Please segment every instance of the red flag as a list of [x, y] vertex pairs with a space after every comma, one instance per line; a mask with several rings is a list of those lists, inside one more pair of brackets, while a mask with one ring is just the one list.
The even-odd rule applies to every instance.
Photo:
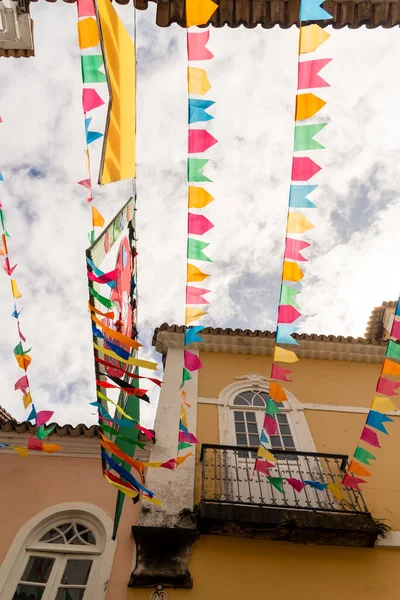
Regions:
[[390, 337], [396, 338], [398, 341], [400, 338], [400, 321], [394, 321], [392, 327], [391, 331], [391, 335]]
[[398, 394], [398, 392], [396, 391], [399, 386], [400, 388], [400, 382], [397, 382], [391, 381], [383, 377], [379, 377], [376, 389], [377, 392], [383, 394], [387, 396], [393, 396]]
[[210, 304], [202, 295], [211, 291], [203, 288], [198, 288], [194, 286], [189, 286], [189, 284], [186, 288], [186, 304]]
[[205, 47], [209, 39], [210, 32], [207, 30], [200, 33], [187, 33], [187, 43], [188, 59], [189, 61], [202, 60], [207, 60], [212, 58], [215, 56]]
[[301, 240], [290, 238], [286, 238], [286, 243], [284, 257], [290, 259], [298, 261], [306, 261], [309, 259], [304, 258], [300, 251], [305, 249], [311, 245], [311, 244]]
[[200, 153], [204, 152], [214, 145], [219, 142], [214, 137], [205, 130], [201, 129], [188, 129], [188, 153]]
[[42, 441], [38, 438], [31, 434], [29, 437], [28, 442], [28, 449], [41, 451], [42, 449]]
[[298, 181], [300, 182], [309, 180], [321, 170], [321, 167], [308, 157], [294, 157], [292, 164], [292, 181]]
[[172, 458], [165, 462], [160, 465], [160, 467], [166, 468], [172, 470], [174, 470], [176, 465], [176, 460]]
[[277, 434], [278, 430], [277, 424], [276, 420], [272, 417], [268, 415], [265, 415], [264, 420], [263, 427], [267, 434], [269, 435], [273, 435]]
[[188, 218], [188, 233], [196, 235], [202, 235], [214, 227], [213, 223], [203, 215], [191, 213], [189, 211]]
[[255, 463], [254, 470], [258, 471], [266, 475], [270, 475], [270, 469], [275, 467], [275, 465], [274, 464], [264, 460], [258, 459], [256, 459]]
[[366, 481], [362, 479], [346, 474], [343, 479], [342, 484], [344, 486], [359, 490], [358, 483], [366, 483]]
[[328, 83], [318, 75], [319, 71], [333, 59], [328, 58], [326, 59], [321, 59], [299, 62], [298, 69], [298, 89], [305, 89], [325, 87], [330, 87], [330, 84]]
[[86, 180], [79, 181], [78, 184], [81, 185], [86, 188], [90, 190], [91, 190], [91, 180], [89, 179], [84, 179]]
[[376, 432], [369, 428], [365, 426], [360, 437], [360, 439], [373, 446], [376, 447], [381, 448], [378, 437]]
[[288, 369], [284, 369], [279, 367], [273, 363], [272, 365], [271, 374], [271, 379], [275, 379], [287, 382], [293, 381], [292, 380], [286, 378], [286, 375], [292, 372]]
[[12, 268], [10, 265], [9, 259], [7, 256], [4, 261], [3, 268], [6, 273], [11, 277], [13, 272], [17, 266], [17, 264], [15, 264]]
[[290, 324], [292, 323], [301, 316], [302, 316], [293, 306], [289, 305], [280, 305], [278, 308], [278, 324]]
[[28, 377], [25, 375], [20, 378], [15, 384], [14, 389], [17, 390], [21, 390], [24, 395], [27, 395], [28, 391], [27, 390], [29, 387]]

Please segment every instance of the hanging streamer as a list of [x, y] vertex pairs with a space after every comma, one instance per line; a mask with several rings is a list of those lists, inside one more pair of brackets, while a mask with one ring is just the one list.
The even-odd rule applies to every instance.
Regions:
[[[301, 291], [296, 286], [305, 275], [299, 264], [308, 260], [301, 252], [311, 245], [298, 237], [314, 227], [303, 212], [306, 209], [313, 209], [316, 205], [307, 197], [318, 187], [307, 183], [320, 169], [319, 165], [308, 156], [296, 156], [297, 152], [307, 152], [324, 149], [324, 145], [319, 140], [319, 136], [328, 123], [308, 123], [307, 120], [315, 116], [325, 105], [325, 101], [309, 91], [305, 93], [298, 92], [296, 99], [292, 170], [292, 182], [289, 192], [285, 247], [282, 270], [281, 286], [273, 361], [271, 369], [271, 381], [264, 422], [255, 466], [255, 470], [267, 475], [268, 480], [278, 491], [283, 492], [284, 480], [299, 493], [307, 483], [312, 486], [314, 482], [304, 482], [291, 478], [268, 477], [270, 467], [265, 463], [272, 462], [273, 454], [268, 450], [269, 442], [268, 435], [274, 435], [277, 430], [276, 414], [280, 412], [276, 403], [287, 400], [284, 390], [279, 382], [291, 382], [291, 370], [280, 367], [276, 363], [293, 363], [299, 360], [295, 351], [283, 348], [280, 344], [299, 345], [291, 335], [296, 331], [298, 319], [302, 316], [295, 298]], [[309, 56], [329, 38], [329, 34], [316, 24], [308, 25], [303, 22], [332, 18], [321, 6], [319, 0], [300, 0], [300, 22], [298, 60], [298, 77], [297, 90], [325, 87], [329, 85], [319, 74], [323, 67], [329, 63], [330, 59], [309, 60]], [[302, 57], [307, 53], [307, 61]], [[331, 489], [332, 494], [337, 493]]]

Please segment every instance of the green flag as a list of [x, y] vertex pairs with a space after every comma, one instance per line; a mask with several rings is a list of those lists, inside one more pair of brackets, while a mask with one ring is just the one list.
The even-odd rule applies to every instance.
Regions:
[[53, 426], [46, 430], [44, 425], [41, 425], [38, 429], [36, 434], [39, 439], [42, 440], [46, 437], [52, 433], [55, 428], [55, 426]]
[[209, 243], [203, 242], [199, 240], [189, 237], [188, 240], [187, 253], [187, 257], [190, 259], [212, 262], [210, 258], [203, 253], [203, 250], [209, 246]]
[[102, 55], [82, 55], [81, 58], [81, 66], [83, 82], [86, 83], [102, 83], [107, 81], [105, 73], [98, 71], [104, 64]]
[[201, 172], [208, 162], [208, 159], [188, 158], [187, 163], [187, 176], [189, 182], [212, 182], [212, 180], [208, 178]]
[[192, 377], [191, 373], [185, 368], [183, 368], [182, 377], [182, 382], [180, 388], [181, 389], [182, 389], [186, 381], [187, 381], [193, 378]]
[[3, 231], [6, 237], [10, 238], [10, 236], [7, 230], [6, 229], [5, 224], [5, 220], [4, 213], [2, 209], [0, 209], [0, 219]]
[[180, 442], [178, 445], [178, 451], [180, 451], [181, 450], [192, 446], [192, 444], [185, 442]]
[[99, 424], [100, 429], [104, 430], [107, 433], [116, 437], [118, 437], [119, 440], [127, 442], [128, 444], [137, 446], [141, 448], [141, 449], [145, 449], [145, 443], [138, 442], [120, 434], [117, 430], [112, 427], [105, 425], [101, 422], [100, 426]]
[[104, 306], [107, 308], [112, 309], [114, 306], [113, 302], [99, 294], [100, 293], [96, 292], [92, 286], [89, 286], [90, 290], [90, 294], [95, 298]]
[[282, 283], [281, 287], [280, 300], [280, 304], [285, 305], [290, 305], [296, 308], [300, 308], [296, 302], [293, 297], [294, 296], [300, 293], [300, 291], [288, 285]]
[[369, 460], [376, 460], [376, 457], [372, 454], [363, 448], [358, 446], [354, 454], [354, 458], [367, 465], [370, 465]]
[[284, 478], [280, 477], [268, 477], [267, 475], [267, 478], [271, 484], [272, 485], [280, 492], [284, 494], [283, 485]]
[[392, 358], [400, 360], [400, 345], [391, 340], [389, 340], [386, 350], [386, 356]]
[[16, 356], [19, 355], [23, 356], [29, 353], [32, 349], [31, 347], [29, 350], [24, 351], [21, 342], [19, 342], [13, 351]]
[[325, 147], [315, 140], [313, 139], [328, 123], [321, 123], [319, 124], [299, 125], [295, 126], [294, 147], [294, 151], [304, 151], [320, 149], [324, 149]]
[[269, 398], [268, 397], [266, 408], [266, 414], [270, 416], [274, 416], [275, 414], [279, 414], [282, 412], [281, 411], [277, 404], [273, 399]]

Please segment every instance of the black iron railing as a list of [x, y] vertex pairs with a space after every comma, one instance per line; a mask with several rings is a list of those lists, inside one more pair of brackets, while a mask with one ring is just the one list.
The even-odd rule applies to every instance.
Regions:
[[[338, 499], [338, 489], [335, 496], [329, 488], [319, 489], [306, 485], [302, 491], [298, 492], [286, 482], [283, 482], [283, 494], [267, 479], [266, 475], [254, 470], [257, 447], [249, 447], [207, 444], [203, 444], [201, 453], [202, 469], [202, 500], [208, 502], [276, 507], [346, 513], [369, 513], [361, 492], [340, 485], [339, 491], [344, 497]], [[341, 484], [347, 465], [348, 456], [342, 455], [282, 450], [273, 450], [273, 454], [278, 461], [270, 473], [271, 477], [293, 478], [302, 481], [312, 481], [318, 484]]]

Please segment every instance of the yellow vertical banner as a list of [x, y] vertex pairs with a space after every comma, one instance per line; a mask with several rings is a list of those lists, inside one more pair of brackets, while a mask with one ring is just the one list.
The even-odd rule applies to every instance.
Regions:
[[110, 96], [108, 112], [99, 177], [99, 183], [104, 184], [136, 177], [136, 61], [134, 44], [117, 13], [109, 0], [96, 0], [100, 29], [101, 43]]

